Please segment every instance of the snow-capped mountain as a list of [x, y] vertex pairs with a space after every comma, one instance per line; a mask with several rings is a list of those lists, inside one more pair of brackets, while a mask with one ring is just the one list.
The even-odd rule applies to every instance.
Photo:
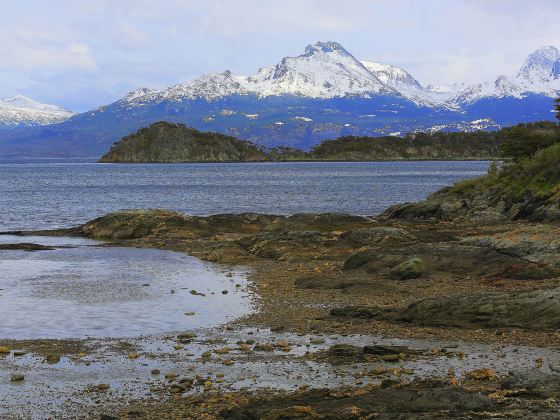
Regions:
[[44, 125], [56, 123], [64, 121], [71, 117], [74, 113], [64, 108], [55, 105], [43, 104], [24, 96], [19, 95], [12, 98], [6, 99], [0, 99], [0, 127], [14, 127]]
[[555, 46], [546, 46], [538, 49], [529, 55], [518, 72], [516, 76], [500, 76], [495, 80], [491, 82], [485, 82], [467, 86], [457, 92], [452, 101], [457, 104], [466, 103], [472, 103], [485, 98], [501, 98], [508, 97], [520, 99], [532, 94], [544, 95], [550, 97], [557, 97], [560, 93], [560, 52]]
[[277, 65], [260, 68], [254, 76], [238, 76], [227, 70], [223, 72], [207, 74], [189, 82], [180, 84], [158, 91], [151, 91], [143, 95], [126, 95], [130, 104], [167, 100], [199, 99], [212, 100], [233, 95], [253, 95], [261, 97], [289, 95], [322, 99], [355, 95], [382, 94], [399, 94], [394, 88], [380, 80], [370, 71], [339, 44], [335, 42], [318, 42], [305, 48], [305, 53], [296, 57], [285, 57]]
[[121, 137], [157, 121], [183, 123], [200, 130], [221, 132], [268, 147], [283, 145], [307, 149], [323, 140], [350, 135], [394, 135], [417, 131], [497, 129], [501, 126], [524, 122], [554, 119], [551, 100], [560, 93], [560, 54], [555, 47], [544, 47], [530, 54], [517, 74], [509, 77], [501, 76], [493, 81], [466, 86], [460, 83], [449, 86], [437, 85], [424, 86], [406, 70], [391, 65], [357, 59], [336, 42], [318, 42], [307, 47], [301, 55], [283, 58], [275, 65], [264, 67], [251, 76], [234, 75], [230, 70], [203, 75], [196, 79], [159, 90], [143, 88], [134, 90], [115, 102], [72, 117], [68, 111], [52, 106], [20, 106], [19, 113], [25, 108], [48, 114], [51, 120], [30, 120], [33, 124], [64, 121], [58, 124], [3, 130], [0, 139], [0, 156], [46, 156], [99, 156]]
[[306, 47], [304, 54], [294, 57], [285, 57], [277, 65], [260, 68], [254, 76], [235, 75], [230, 71], [206, 74], [194, 80], [161, 90], [140, 89], [126, 95], [123, 100], [132, 106], [169, 100], [176, 101], [199, 99], [210, 100], [236, 95], [253, 95], [260, 98], [289, 95], [311, 98], [329, 99], [338, 97], [388, 95], [400, 96], [422, 106], [458, 109], [460, 105], [489, 97], [510, 97], [521, 98], [526, 93], [540, 93], [554, 97], [560, 88], [560, 54], [555, 47], [544, 47], [530, 54], [516, 77], [499, 76], [495, 81], [466, 86], [460, 82], [451, 86], [431, 85], [424, 87], [406, 70], [392, 65], [358, 60], [337, 42], [318, 42]]

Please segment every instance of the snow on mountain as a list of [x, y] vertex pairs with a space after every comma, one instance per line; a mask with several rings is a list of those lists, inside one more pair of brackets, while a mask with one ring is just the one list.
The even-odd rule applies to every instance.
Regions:
[[64, 121], [74, 115], [71, 111], [55, 105], [43, 104], [24, 96], [19, 95], [12, 98], [4, 99], [0, 99], [0, 126], [14, 127], [19, 126], [24, 126], [43, 125], [56, 123]]
[[556, 47], [552, 46], [546, 46], [536, 50], [530, 54], [517, 74], [517, 78], [524, 81], [529, 84], [548, 82], [553, 78], [552, 72], [554, 65], [560, 62], [560, 53]]
[[452, 94], [464, 89], [466, 85], [462, 82], [457, 82], [452, 85], [446, 85], [432, 84], [425, 86], [425, 90], [430, 92], [437, 93], [441, 93]]
[[499, 76], [494, 82], [484, 82], [468, 86], [458, 92], [453, 101], [458, 104], [463, 103], [472, 103], [484, 98], [496, 98], [511, 97], [520, 99], [530, 94], [539, 94], [552, 97], [557, 97], [560, 93], [560, 53], [556, 47], [550, 46], [546, 46], [538, 49], [529, 55], [520, 69], [516, 76]]
[[549, 46], [541, 48], [530, 54], [516, 76], [500, 76], [496, 80], [466, 86], [461, 82], [451, 86], [431, 85], [424, 87], [409, 73], [401, 68], [387, 64], [358, 60], [337, 42], [318, 42], [306, 47], [304, 53], [298, 56], [284, 58], [276, 65], [261, 68], [252, 76], [235, 75], [230, 71], [206, 74], [194, 80], [159, 90], [140, 89], [130, 93], [121, 100], [128, 106], [138, 106], [165, 101], [181, 102], [185, 100], [202, 99], [210, 101], [234, 95], [253, 95], [260, 98], [288, 95], [299, 97], [325, 99], [350, 96], [373, 97], [377, 95], [391, 95], [403, 97], [420, 106], [458, 110], [465, 104], [473, 103], [484, 98], [501, 98], [506, 97], [521, 98], [531, 93], [555, 97], [560, 91], [560, 53], [556, 47]]
[[131, 103], [141, 103], [145, 101], [156, 101], [169, 100], [178, 101], [199, 98], [211, 100], [231, 95], [247, 95], [251, 94], [261, 97], [289, 95], [323, 99], [353, 95], [386, 94], [399, 95], [399, 92], [379, 79], [339, 44], [334, 42], [318, 42], [305, 48], [305, 53], [296, 57], [285, 57], [277, 65], [262, 68], [254, 75], [248, 77], [235, 75], [228, 71], [208, 74], [186, 83], [180, 84], [158, 91], [152, 91], [143, 95], [124, 98]]
[[392, 86], [397, 87], [404, 86], [409, 87], [413, 87], [418, 89], [422, 89], [422, 87], [418, 81], [411, 75], [403, 69], [392, 65], [366, 61], [360, 61], [364, 66], [379, 79], [383, 82]]
[[403, 69], [392, 65], [366, 61], [360, 62], [373, 74], [380, 80], [396, 90], [404, 97], [419, 105], [431, 107], [448, 107], [446, 103], [450, 98], [450, 92], [432, 90], [424, 88], [412, 75]]
[[260, 69], [257, 74], [246, 79], [250, 90], [262, 96], [267, 96], [288, 94], [319, 98], [327, 98], [365, 94], [399, 94], [395, 90], [380, 80], [339, 44], [335, 42], [319, 42], [315, 44], [307, 46], [304, 54], [296, 57], [286, 57], [277, 65]]

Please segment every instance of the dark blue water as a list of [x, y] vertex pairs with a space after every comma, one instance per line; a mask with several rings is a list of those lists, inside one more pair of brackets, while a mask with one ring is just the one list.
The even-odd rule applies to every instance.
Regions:
[[261, 163], [239, 164], [108, 164], [86, 163], [0, 163], [0, 231], [23, 229], [41, 229], [74, 226], [111, 211], [135, 208], [163, 208], [199, 215], [253, 211], [258, 212], [284, 214], [337, 211], [365, 215], [377, 214], [395, 203], [421, 200], [430, 193], [457, 180], [479, 176], [486, 172], [488, 163], [479, 161], [457, 162], [414, 161], [410, 162], [333, 163]]

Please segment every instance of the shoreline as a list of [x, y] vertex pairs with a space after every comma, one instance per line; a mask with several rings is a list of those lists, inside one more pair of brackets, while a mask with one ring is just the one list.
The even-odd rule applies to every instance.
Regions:
[[[369, 395], [375, 399], [383, 381], [396, 381], [386, 389], [396, 393], [400, 387], [421, 393], [426, 379], [411, 379], [427, 358], [427, 366], [457, 360], [458, 366], [452, 378], [440, 369], [439, 374], [443, 389], [471, 390], [481, 388], [499, 390], [514, 360], [529, 369], [541, 364], [543, 373], [551, 374], [547, 364], [556, 364], [556, 357], [548, 354], [560, 346], [560, 334], [523, 328], [482, 328], [424, 325], [364, 317], [334, 316], [331, 310], [352, 305], [363, 305], [402, 308], [419, 300], [452, 295], [467, 296], [479, 293], [518, 293], [559, 288], [560, 279], [516, 280], [503, 277], [512, 264], [534, 266], [525, 259], [487, 252], [484, 245], [465, 245], [465, 238], [526, 236], [530, 228], [556, 235], [560, 230], [556, 225], [528, 222], [497, 222], [484, 225], [463, 220], [455, 222], [385, 220], [381, 217], [368, 218], [341, 214], [304, 214], [289, 216], [258, 214], [223, 214], [204, 217], [188, 216], [160, 210], [112, 213], [76, 228], [24, 233], [81, 236], [109, 241], [107, 245], [153, 248], [183, 252], [205, 261], [249, 267], [248, 284], [256, 301], [255, 312], [217, 328], [208, 338], [189, 339], [183, 345], [178, 335], [163, 334], [158, 337], [73, 340], [1, 340], [0, 344], [22, 349], [42, 359], [55, 349], [72, 365], [81, 366], [90, 359], [103, 358], [102, 366], [127, 367], [144, 373], [145, 379], [107, 391], [91, 390], [97, 384], [72, 385], [79, 396], [95, 395], [102, 403], [90, 406], [86, 397], [80, 409], [97, 416], [104, 413], [125, 417], [132, 406], [148, 418], [171, 417], [190, 409], [194, 418], [234, 418], [238, 410], [254, 410], [259, 404], [274, 405], [282, 392], [258, 388], [245, 390], [237, 389], [238, 370], [269, 359], [284, 376], [300, 370], [305, 378], [305, 363], [317, 363], [325, 369], [329, 366], [347, 366], [347, 359], [332, 361], [327, 354], [339, 344], [380, 343], [411, 346], [418, 340], [427, 342], [423, 356], [399, 356], [397, 363], [378, 358], [358, 362], [360, 370], [334, 374], [334, 378], [350, 381], [334, 388], [349, 395]], [[377, 256], [394, 261], [396, 255], [421, 255], [427, 264], [426, 273], [419, 277], [405, 280], [392, 280], [385, 268], [377, 268], [375, 273], [365, 267], [345, 268], [351, 258], [367, 249], [374, 249]], [[149, 369], [159, 361], [177, 359], [179, 371], [192, 372], [204, 378], [198, 387], [168, 379], [149, 376]], [[311, 378], [289, 396], [318, 410], [326, 400], [324, 396], [316, 399]], [[107, 392], [134, 392], [147, 386], [154, 389], [128, 406], [112, 401]], [[468, 378], [471, 369], [492, 369], [492, 377], [474, 380]], [[143, 339], [156, 342], [164, 350], [155, 353], [139, 344]], [[442, 255], [443, 250], [451, 252], [449, 261], [430, 262], [433, 255]], [[513, 395], [506, 401], [521, 410], [522, 402]], [[271, 346], [271, 352], [254, 351], [256, 343]], [[530, 347], [534, 353], [521, 359], [516, 354]], [[354, 378], [364, 367], [380, 373], [360, 374], [360, 380]], [[216, 370], [225, 374], [223, 385], [215, 375]], [[213, 354], [208, 358], [201, 356], [205, 347]], [[492, 363], [480, 356], [491, 351]], [[292, 363], [294, 367], [284, 371], [283, 363]], [[424, 410], [420, 399], [414, 409]], [[470, 257], [478, 261], [478, 266], [468, 262]], [[464, 265], [452, 262], [465, 259]], [[323, 386], [318, 378], [315, 386]], [[339, 409], [346, 407], [341, 400]]]

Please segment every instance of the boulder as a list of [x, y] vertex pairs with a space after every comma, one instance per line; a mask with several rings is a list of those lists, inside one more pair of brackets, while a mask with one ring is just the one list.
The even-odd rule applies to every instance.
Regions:
[[400, 280], [404, 280], [417, 278], [421, 277], [425, 270], [425, 264], [423, 260], [419, 258], [412, 258], [401, 263], [397, 265], [390, 270], [390, 276], [395, 279]]

